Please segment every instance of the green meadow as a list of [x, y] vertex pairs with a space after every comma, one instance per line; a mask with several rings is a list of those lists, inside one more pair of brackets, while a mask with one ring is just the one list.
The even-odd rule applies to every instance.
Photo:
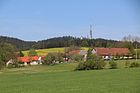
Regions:
[[107, 65], [106, 69], [101, 70], [81, 71], [74, 71], [74, 70], [77, 65], [77, 63], [65, 63], [59, 64], [52, 66], [45, 66], [41, 65], [35, 66], [29, 66], [20, 68], [4, 69], [0, 71], [0, 93], [139, 93], [140, 91], [140, 68], [121, 68], [124, 67], [123, 60], [118, 63], [117, 61], [119, 69], [107, 69], [108, 67]]
[[[0, 93], [139, 93], [140, 91], [140, 68], [126, 68], [125, 63], [126, 65], [126, 61], [130, 66], [131, 63], [137, 61], [134, 59], [132, 60], [120, 60], [114, 61], [118, 63], [117, 64], [118, 69], [109, 69], [109, 63], [107, 60], [105, 69], [101, 70], [81, 71], [74, 71], [78, 63], [65, 63], [57, 64], [53, 66], [41, 65], [33, 66], [29, 66], [18, 68], [14, 68], [10, 69], [6, 68], [0, 71]], [[59, 52], [63, 53], [64, 52], [64, 48], [51, 48], [47, 49], [42, 49], [36, 50], [39, 56], [44, 56], [48, 54], [49, 53], [55, 52]], [[27, 51], [23, 51], [24, 55], [28, 57], [28, 49]], [[88, 51], [88, 48], [84, 47], [81, 48]], [[138, 60], [139, 63], [140, 61], [140, 60]]]

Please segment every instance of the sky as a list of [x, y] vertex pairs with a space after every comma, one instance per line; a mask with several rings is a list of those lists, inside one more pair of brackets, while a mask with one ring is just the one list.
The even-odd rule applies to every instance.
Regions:
[[28, 41], [34, 41], [46, 39], [56, 37], [66, 36], [83, 37], [88, 37], [90, 29], [89, 26], [92, 25], [93, 34], [93, 38], [102, 38], [109, 39], [120, 40], [125, 36], [132, 35], [136, 36], [140, 36], [140, 13], [139, 8], [140, 10], [140, 4], [139, 0], [0, 0], [0, 35], [3, 36], [8, 36], [17, 38]]

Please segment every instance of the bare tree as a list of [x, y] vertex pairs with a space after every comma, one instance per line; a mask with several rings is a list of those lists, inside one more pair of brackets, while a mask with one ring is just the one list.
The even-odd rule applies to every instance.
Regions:
[[131, 43], [136, 42], [140, 42], [140, 37], [139, 36], [135, 36], [130, 35], [123, 37], [122, 41], [133, 42]]

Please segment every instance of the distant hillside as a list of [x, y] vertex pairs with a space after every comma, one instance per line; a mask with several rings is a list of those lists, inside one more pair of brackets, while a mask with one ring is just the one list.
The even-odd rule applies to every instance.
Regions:
[[[38, 42], [32, 41], [25, 41], [15, 38], [3, 36], [0, 36], [0, 43], [7, 42], [5, 43], [9, 43], [15, 46], [15, 48], [16, 46], [18, 50], [27, 50], [31, 48], [32, 47], [36, 48], [37, 49], [53, 48], [66, 47], [72, 46], [72, 45], [84, 47], [91, 47], [89, 46], [98, 47], [127, 47], [125, 46], [124, 46], [124, 42], [120, 41], [113, 40], [101, 39], [102, 38], [96, 39], [80, 38], [68, 36], [60, 37], [51, 38], [46, 40], [36, 41]], [[140, 43], [137, 43], [138, 47], [139, 49], [140, 47]], [[135, 47], [135, 42], [134, 43], [130, 43]]]
[[3, 36], [0, 36], [0, 43], [9, 43], [13, 45], [19, 50], [25, 50], [30, 49], [34, 44], [35, 46], [36, 42], [26, 41], [25, 41], [15, 38]]

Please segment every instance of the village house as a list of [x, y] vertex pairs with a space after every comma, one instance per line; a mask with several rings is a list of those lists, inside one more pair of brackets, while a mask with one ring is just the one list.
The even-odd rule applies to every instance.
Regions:
[[28, 56], [24, 56], [26, 57], [18, 57], [18, 60], [19, 64], [28, 65], [28, 64], [31, 65], [35, 65], [42, 64], [42, 57], [36, 56], [30, 56], [32, 57]]
[[97, 48], [93, 49], [92, 53], [97, 55], [100, 56], [101, 56], [105, 59], [110, 59], [115, 58], [113, 59], [122, 58], [131, 58], [133, 57], [129, 57], [130, 53], [131, 52], [127, 49], [129, 48]]
[[6, 66], [10, 65], [8, 64], [13, 64], [14, 62], [13, 58], [12, 60], [11, 58], [7, 63], [6, 61]]
[[86, 61], [87, 53], [87, 51], [85, 50], [72, 50], [74, 51], [70, 51], [69, 54], [78, 54], [83, 56], [84, 57], [84, 61]]
[[[43, 57], [35, 56], [25, 56], [23, 57], [17, 57], [17, 62], [18, 60], [19, 65], [23, 66], [30, 65], [35, 65], [42, 64], [43, 60], [44, 61]], [[10, 59], [7, 63], [6, 61], [6, 66], [8, 66], [10, 64], [14, 64], [14, 60], [12, 59]]]
[[[114, 58], [115, 59], [120, 58], [118, 59], [125, 58], [123, 59], [128, 58], [133, 58], [130, 56], [130, 52], [128, 48], [94, 48], [92, 51], [92, 53], [102, 57], [102, 58], [106, 60]], [[68, 53], [72, 54], [76, 54], [83, 55], [85, 61], [87, 56], [87, 51], [85, 50], [74, 50]]]

